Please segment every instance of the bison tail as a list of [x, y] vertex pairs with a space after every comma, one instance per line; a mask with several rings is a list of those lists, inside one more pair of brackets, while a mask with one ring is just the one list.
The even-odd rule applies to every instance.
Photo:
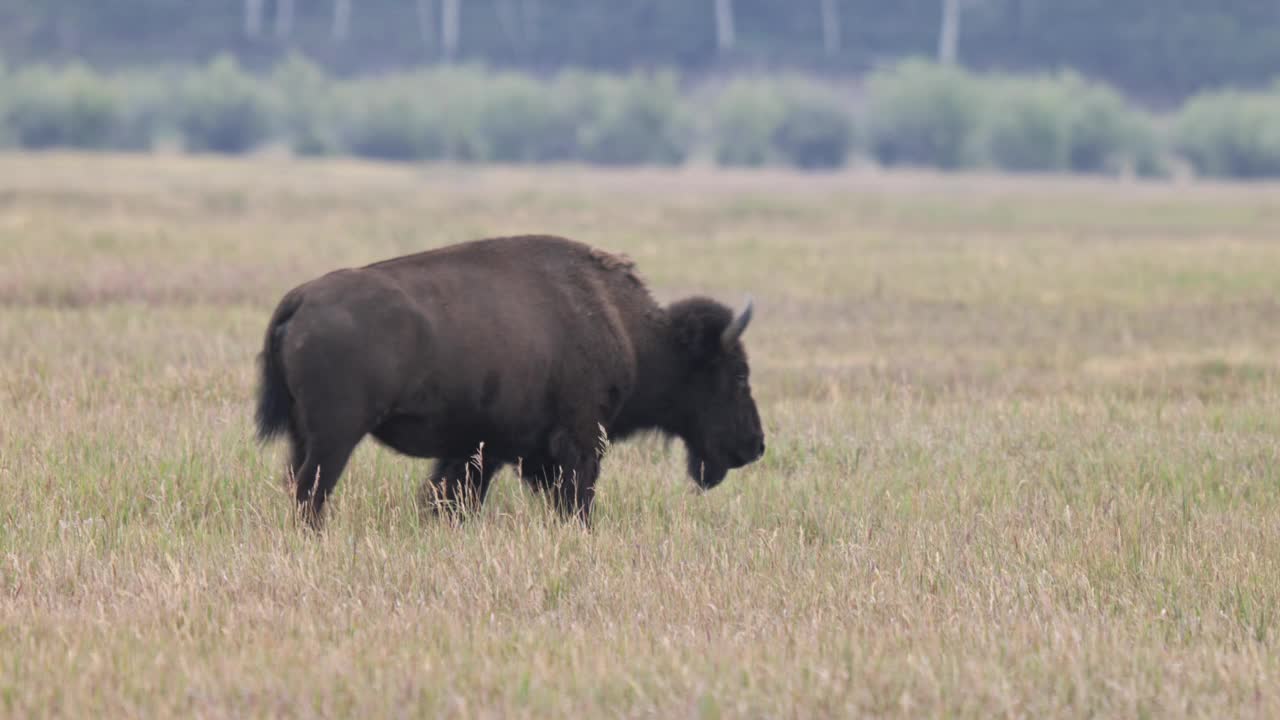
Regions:
[[260, 377], [256, 415], [258, 439], [263, 443], [282, 433], [287, 428], [291, 413], [292, 399], [287, 386], [280, 354], [280, 347], [287, 322], [297, 310], [302, 301], [297, 295], [289, 295], [280, 303], [269, 322], [261, 352], [258, 357]]

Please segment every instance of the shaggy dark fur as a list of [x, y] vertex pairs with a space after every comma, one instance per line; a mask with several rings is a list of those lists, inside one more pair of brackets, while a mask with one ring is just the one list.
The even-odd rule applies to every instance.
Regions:
[[356, 445], [368, 434], [401, 454], [438, 459], [421, 493], [433, 508], [479, 507], [494, 473], [506, 464], [519, 464], [523, 478], [538, 489], [550, 492], [559, 511], [589, 522], [604, 433], [611, 442], [648, 429], [684, 440], [690, 475], [703, 489], [718, 485], [730, 470], [757, 460], [764, 452], [764, 436], [748, 381], [749, 367], [740, 337], [750, 319], [750, 306], [737, 318], [727, 307], [704, 297], [687, 298], [664, 309], [654, 302], [629, 260], [558, 236], [523, 236], [479, 240], [326, 274], [286, 293], [264, 333], [257, 414], [258, 434], [263, 441], [287, 433], [297, 500], [313, 527]]

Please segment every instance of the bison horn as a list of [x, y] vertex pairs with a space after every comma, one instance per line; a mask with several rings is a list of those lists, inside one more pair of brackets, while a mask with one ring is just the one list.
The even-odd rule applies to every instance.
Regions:
[[748, 297], [745, 307], [741, 313], [725, 328], [721, 336], [721, 342], [723, 347], [728, 348], [741, 336], [750, 322], [753, 312], [753, 302], [752, 298]]

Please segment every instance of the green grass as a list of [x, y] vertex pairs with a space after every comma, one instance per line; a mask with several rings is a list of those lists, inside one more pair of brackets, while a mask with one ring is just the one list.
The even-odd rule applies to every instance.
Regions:
[[[0, 156], [0, 714], [7, 716], [693, 716], [1272, 716], [1280, 711], [1280, 258], [1280, 193], [1273, 187], [1190, 186], [849, 172], [813, 177], [774, 172], [386, 167], [354, 162], [49, 154]], [[296, 527], [280, 479], [282, 447], [258, 448], [251, 434], [254, 357], [272, 304], [293, 284], [328, 270], [482, 235], [555, 231], [632, 255], [660, 299], [707, 291], [731, 303], [753, 293], [758, 314], [746, 338], [770, 451], [710, 493], [695, 493], [683, 475], [680, 449], [653, 439], [614, 445], [604, 464], [594, 532], [558, 522], [506, 472], [480, 517], [458, 529], [418, 517], [412, 497], [427, 467], [365, 443], [338, 487], [327, 532], [318, 538]]]

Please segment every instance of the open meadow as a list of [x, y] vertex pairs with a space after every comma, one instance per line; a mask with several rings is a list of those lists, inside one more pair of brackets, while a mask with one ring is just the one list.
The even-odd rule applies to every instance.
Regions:
[[[60, 154], [0, 154], [0, 715], [7, 717], [921, 717], [1280, 717], [1280, 187], [848, 171], [810, 176], [779, 171], [520, 169], [398, 166], [342, 161]], [[682, 448], [652, 438], [613, 446], [603, 464], [592, 532], [558, 520], [505, 470], [481, 515], [457, 528], [418, 516], [413, 495], [430, 464], [398, 457], [366, 439], [337, 487], [323, 536], [298, 528], [282, 478], [284, 446], [259, 447], [252, 434], [255, 359], [271, 308], [288, 288], [321, 272], [476, 237], [531, 232], [561, 234], [631, 255], [660, 301], [699, 291], [735, 305], [752, 293], [757, 314], [745, 337], [769, 452], [710, 492], [698, 494], [684, 475]]]

